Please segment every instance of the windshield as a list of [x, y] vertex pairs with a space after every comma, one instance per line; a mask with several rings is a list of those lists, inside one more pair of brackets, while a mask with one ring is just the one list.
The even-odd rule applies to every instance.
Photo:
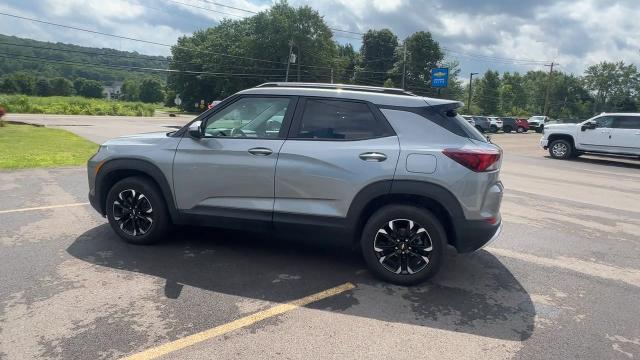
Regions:
[[544, 116], [531, 116], [533, 117], [529, 118], [529, 121], [540, 121], [544, 120]]

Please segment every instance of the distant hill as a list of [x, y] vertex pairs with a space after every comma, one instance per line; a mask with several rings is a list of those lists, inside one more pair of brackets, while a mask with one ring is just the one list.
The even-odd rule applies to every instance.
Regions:
[[[168, 68], [167, 57], [142, 55], [136, 52], [128, 52], [105, 48], [86, 47], [69, 44], [45, 42], [11, 36], [0, 35], [0, 78], [13, 73], [22, 71], [30, 73], [38, 77], [49, 78], [62, 77], [73, 80], [79, 77], [101, 81], [106, 85], [133, 77], [153, 77], [164, 80], [165, 76], [161, 73], [117, 68], [122, 67]], [[99, 66], [87, 66], [90, 64]]]

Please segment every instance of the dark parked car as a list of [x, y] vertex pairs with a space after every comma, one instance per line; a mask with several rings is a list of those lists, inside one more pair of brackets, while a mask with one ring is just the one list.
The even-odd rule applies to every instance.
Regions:
[[523, 133], [529, 131], [529, 125], [526, 119], [522, 119], [513, 117], [502, 117], [503, 125], [503, 131], [506, 133], [510, 133], [511, 131], [515, 131], [519, 133]]
[[480, 116], [474, 116], [473, 119], [475, 123], [475, 127], [481, 132], [487, 132], [491, 131], [491, 122], [489, 118], [488, 117]]

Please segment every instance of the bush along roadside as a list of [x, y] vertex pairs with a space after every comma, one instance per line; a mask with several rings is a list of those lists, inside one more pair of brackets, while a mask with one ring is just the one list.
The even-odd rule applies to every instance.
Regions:
[[4, 107], [7, 113], [24, 113], [47, 114], [78, 115], [101, 115], [124, 116], [153, 116], [155, 109], [154, 104], [145, 104], [141, 102], [133, 102], [111, 101], [99, 99], [92, 99], [80, 97], [64, 97], [60, 96], [46, 97], [40, 97], [20, 95], [0, 95], [0, 107]]

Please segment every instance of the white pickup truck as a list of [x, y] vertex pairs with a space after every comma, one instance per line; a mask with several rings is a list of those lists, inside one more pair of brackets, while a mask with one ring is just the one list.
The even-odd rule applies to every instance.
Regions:
[[640, 113], [603, 113], [583, 122], [576, 124], [548, 124], [544, 126], [540, 144], [542, 148], [549, 151], [551, 157], [559, 159], [567, 159], [579, 156], [584, 153], [593, 153], [635, 156], [640, 156]]

